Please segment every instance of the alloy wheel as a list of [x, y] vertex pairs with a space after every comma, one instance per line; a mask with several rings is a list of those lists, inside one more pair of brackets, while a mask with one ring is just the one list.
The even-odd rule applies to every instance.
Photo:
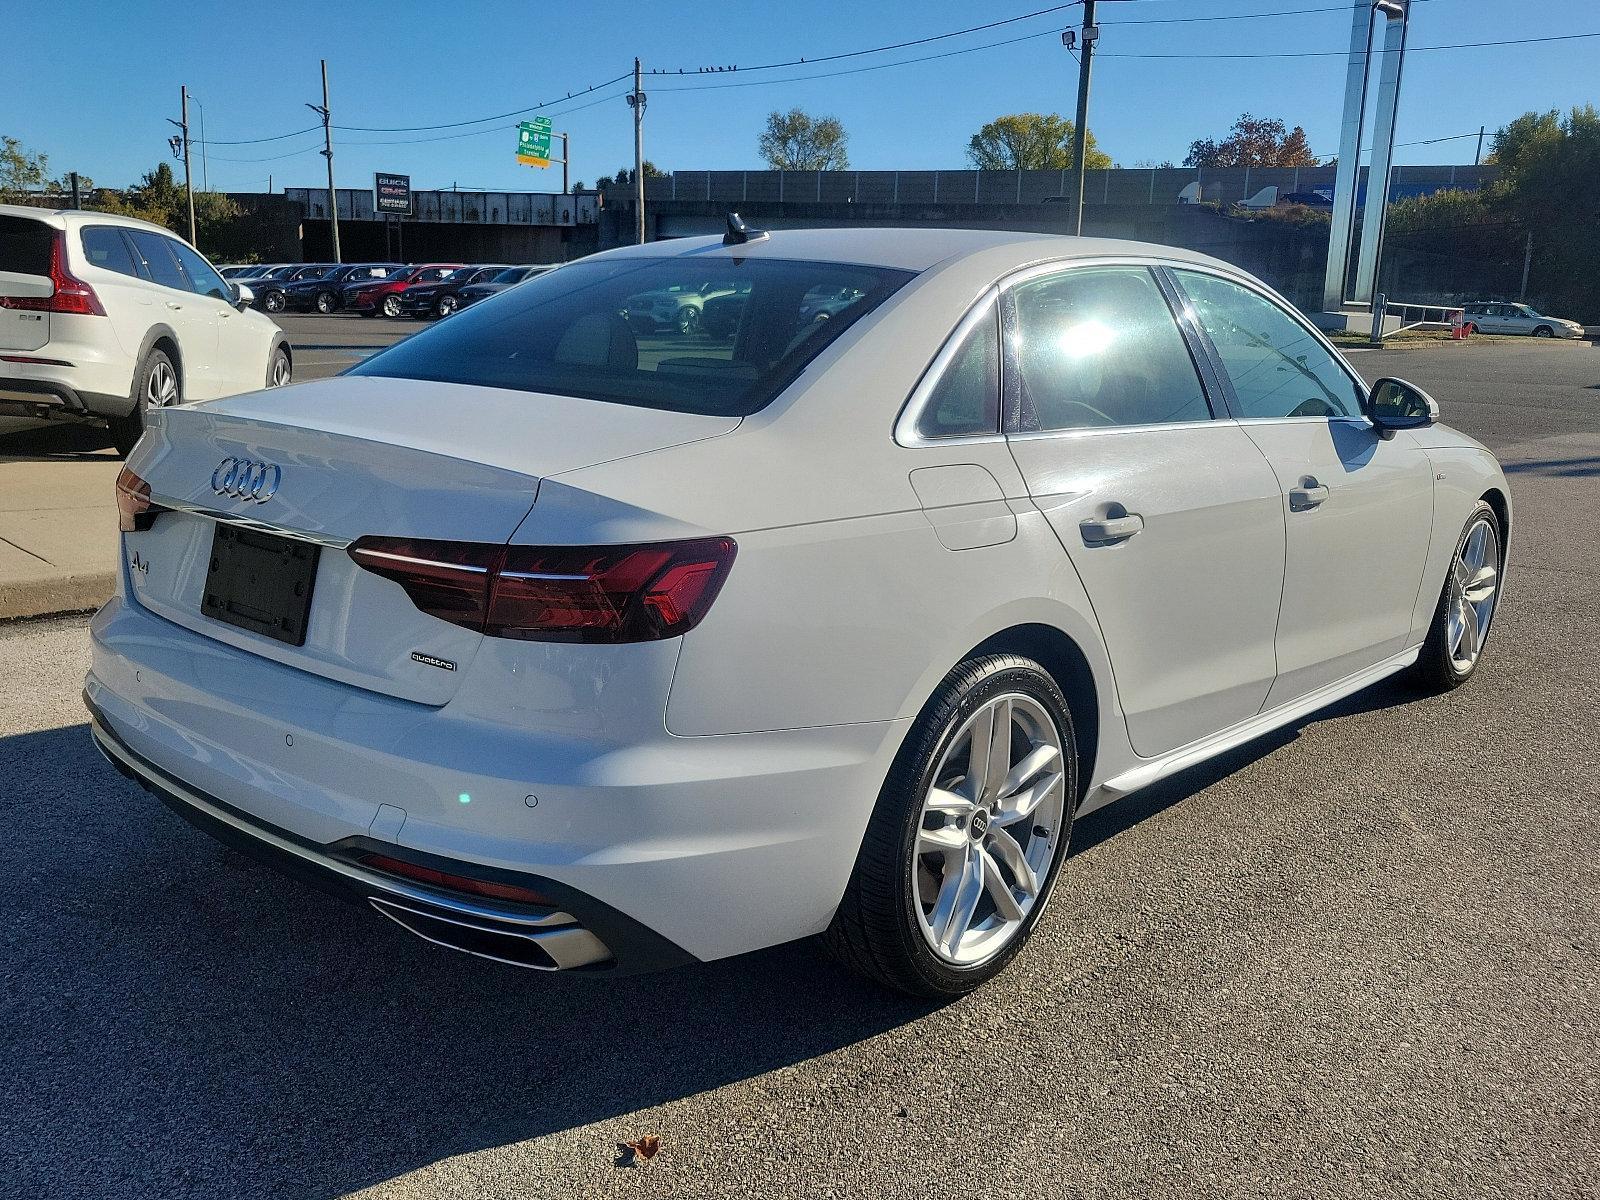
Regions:
[[382, 303], [382, 310], [384, 315], [388, 317], [397, 317], [401, 315], [400, 301], [398, 296], [392, 293], [385, 297]]
[[1448, 610], [1446, 640], [1452, 664], [1459, 673], [1470, 671], [1481, 653], [1494, 612], [1498, 594], [1500, 557], [1498, 536], [1492, 520], [1481, 516], [1472, 525], [1465, 536], [1452, 567], [1455, 585]]
[[179, 403], [179, 389], [175, 370], [166, 359], [158, 359], [153, 365], [146, 381], [145, 400], [147, 407], [166, 407]]
[[316, 301], [316, 306], [319, 313], [326, 315], [331, 313], [334, 309], [335, 300], [331, 293], [323, 292], [318, 295]]
[[457, 309], [457, 302], [455, 298], [451, 296], [445, 296], [440, 299], [437, 304], [437, 309], [439, 317], [445, 317], [450, 315]]
[[268, 387], [280, 387], [287, 386], [291, 381], [291, 366], [288, 358], [281, 353], [274, 356]]
[[998, 953], [1017, 936], [1043, 892], [1068, 813], [1061, 735], [1054, 720], [1039, 702], [1019, 692], [989, 700], [966, 720], [946, 746], [921, 809], [911, 881], [919, 925], [930, 947], [944, 961], [961, 966], [977, 965]]
[[275, 313], [283, 311], [285, 307], [285, 299], [281, 293], [273, 292], [268, 294], [263, 302], [263, 306], [268, 312]]

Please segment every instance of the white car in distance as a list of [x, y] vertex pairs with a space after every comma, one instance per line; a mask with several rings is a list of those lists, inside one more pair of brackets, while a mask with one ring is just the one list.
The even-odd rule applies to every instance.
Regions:
[[106, 213], [0, 205], [0, 416], [38, 420], [99, 421], [108, 425], [118, 449], [127, 454], [140, 437], [151, 409], [288, 384], [292, 375], [291, 351], [283, 331], [265, 315], [249, 310], [249, 290], [224, 280], [200, 253], [159, 225]]
[[[911, 992], [949, 997], [979, 986], [1024, 946], [1062, 870], [1075, 817], [1407, 669], [1438, 690], [1465, 683], [1479, 665], [1499, 594], [1512, 515], [1504, 475], [1484, 447], [1439, 423], [1432, 399], [1398, 379], [1369, 387], [1283, 299], [1234, 266], [1181, 250], [1128, 242], [935, 229], [789, 231], [762, 237], [731, 221], [728, 235], [631, 247], [583, 259], [489, 298], [332, 380], [162, 412], [119, 480], [123, 559], [118, 595], [96, 616], [86, 694], [96, 744], [119, 769], [214, 834], [340, 885], [425, 940], [528, 967], [605, 972], [711, 960], [815, 934], [864, 974]], [[683, 343], [635, 336], [628, 298], [700, 287], [713, 276], [742, 294], [732, 337]], [[817, 321], [807, 297], [851, 297]]]

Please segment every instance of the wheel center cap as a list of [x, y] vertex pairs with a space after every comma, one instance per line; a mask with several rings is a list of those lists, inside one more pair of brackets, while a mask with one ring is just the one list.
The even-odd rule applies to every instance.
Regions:
[[974, 840], [980, 839], [985, 835], [991, 820], [988, 810], [979, 807], [973, 814], [970, 821], [969, 831]]

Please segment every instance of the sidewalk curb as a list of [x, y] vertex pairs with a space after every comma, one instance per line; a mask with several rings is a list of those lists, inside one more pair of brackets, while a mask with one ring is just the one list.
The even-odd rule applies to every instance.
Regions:
[[10, 621], [61, 614], [85, 612], [98, 608], [110, 598], [115, 589], [115, 571], [105, 570], [0, 584], [0, 621]]

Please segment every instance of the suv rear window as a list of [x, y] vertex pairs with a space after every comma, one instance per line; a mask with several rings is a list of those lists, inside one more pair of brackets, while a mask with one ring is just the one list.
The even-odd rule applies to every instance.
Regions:
[[44, 222], [24, 217], [0, 216], [0, 270], [31, 275], [50, 275], [52, 248], [55, 230]]
[[912, 272], [875, 267], [802, 261], [685, 257], [666, 259], [619, 258], [568, 264], [507, 291], [491, 305], [469, 307], [447, 322], [376, 355], [348, 373], [356, 375], [420, 379], [568, 395], [635, 406], [714, 415], [749, 415], [765, 406], [832, 341], [913, 277]]

